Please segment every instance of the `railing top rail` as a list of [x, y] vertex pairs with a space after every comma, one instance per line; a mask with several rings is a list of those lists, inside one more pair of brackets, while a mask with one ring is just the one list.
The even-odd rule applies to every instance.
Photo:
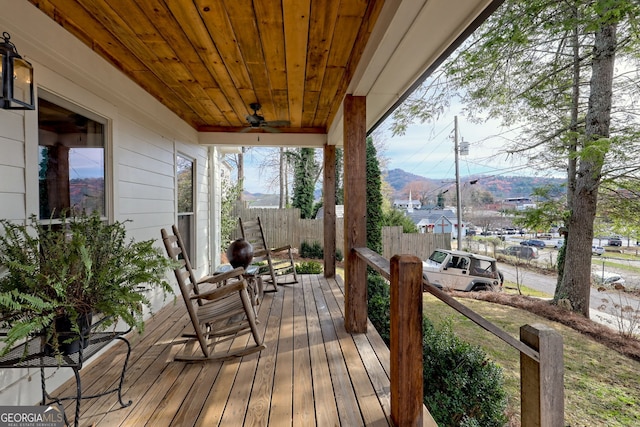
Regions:
[[[481, 327], [491, 333], [522, 353], [526, 355], [537, 362], [540, 362], [539, 352], [533, 349], [515, 338], [477, 313], [462, 304], [446, 293], [424, 280], [423, 283], [428, 285], [423, 288], [449, 306]], [[368, 264], [372, 268], [388, 280], [390, 280], [390, 261], [368, 248], [353, 248], [357, 255]]]

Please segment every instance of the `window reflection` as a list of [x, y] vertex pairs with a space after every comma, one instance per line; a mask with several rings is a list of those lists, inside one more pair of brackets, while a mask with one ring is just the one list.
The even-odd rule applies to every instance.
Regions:
[[41, 98], [38, 105], [39, 129], [39, 185], [40, 219], [57, 218], [63, 213], [69, 210], [92, 212], [96, 211], [105, 216], [105, 132], [103, 124]]

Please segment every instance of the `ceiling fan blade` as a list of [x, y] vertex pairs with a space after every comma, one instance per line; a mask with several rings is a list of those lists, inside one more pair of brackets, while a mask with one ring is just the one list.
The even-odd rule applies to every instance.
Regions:
[[290, 126], [290, 121], [280, 120], [282, 121], [268, 121], [264, 123], [264, 125], [272, 127], [281, 127]]
[[268, 132], [271, 133], [279, 133], [282, 132], [278, 129], [271, 127], [272, 126], [263, 125], [262, 128], [263, 129]]
[[251, 126], [247, 126], [249, 127], [245, 127], [238, 132], [241, 133], [246, 133], [252, 130], [253, 129], [255, 128]]

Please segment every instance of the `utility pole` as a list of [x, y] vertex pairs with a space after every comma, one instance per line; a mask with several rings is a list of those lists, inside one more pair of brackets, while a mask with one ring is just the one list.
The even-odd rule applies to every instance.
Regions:
[[456, 188], [456, 193], [457, 205], [456, 209], [457, 217], [457, 244], [458, 250], [462, 250], [462, 210], [461, 191], [460, 184], [459, 161], [459, 141], [458, 118], [456, 115], [454, 118], [454, 140], [455, 162]]

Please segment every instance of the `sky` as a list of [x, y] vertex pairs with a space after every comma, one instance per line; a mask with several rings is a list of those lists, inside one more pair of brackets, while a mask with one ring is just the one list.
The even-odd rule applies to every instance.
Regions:
[[[410, 173], [434, 179], [455, 179], [454, 122], [455, 114], [440, 119], [436, 124], [412, 124], [403, 136], [393, 136], [387, 131], [383, 137], [384, 141], [383, 157], [388, 159], [387, 170], [398, 168]], [[508, 156], [504, 152], [504, 147], [511, 142], [509, 138], [514, 136], [515, 132], [506, 132], [494, 121], [481, 124], [474, 124], [459, 116], [458, 121], [459, 142], [464, 141], [469, 142], [469, 155], [459, 155], [459, 169], [461, 177], [478, 174], [489, 175], [512, 175], [531, 174], [524, 161]]]
[[[437, 123], [414, 124], [408, 127], [406, 134], [401, 136], [392, 136], [390, 131], [376, 132], [374, 138], [381, 138], [383, 144], [380, 155], [387, 160], [386, 169], [401, 169], [407, 172], [433, 179], [455, 180], [454, 127], [454, 112], [444, 115]], [[460, 156], [459, 167], [461, 177], [478, 174], [491, 176], [496, 175], [504, 176], [531, 175], [536, 172], [522, 160], [504, 154], [504, 146], [515, 136], [515, 132], [508, 132], [499, 126], [498, 121], [490, 121], [480, 124], [473, 123], [458, 115], [459, 139], [469, 142], [469, 155]], [[245, 157], [245, 189], [251, 193], [278, 193], [277, 187], [272, 185], [268, 170], [259, 170], [259, 162], [268, 153], [267, 149], [252, 148]]]

